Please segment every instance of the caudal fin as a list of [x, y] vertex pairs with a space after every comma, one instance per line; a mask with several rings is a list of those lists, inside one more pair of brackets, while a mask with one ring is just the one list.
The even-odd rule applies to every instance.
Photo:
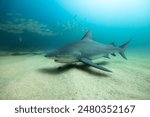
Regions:
[[127, 57], [125, 55], [125, 51], [127, 47], [131, 40], [129, 40], [129, 41], [120, 46], [119, 45], [120, 50], [119, 53], [123, 58], [127, 60]]

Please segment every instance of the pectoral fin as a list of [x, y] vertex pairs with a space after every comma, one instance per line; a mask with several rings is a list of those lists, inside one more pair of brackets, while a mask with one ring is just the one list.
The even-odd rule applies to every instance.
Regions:
[[108, 72], [112, 72], [112, 71], [108, 69], [94, 63], [90, 60], [86, 58], [81, 58], [80, 61], [86, 64], [101, 70]]

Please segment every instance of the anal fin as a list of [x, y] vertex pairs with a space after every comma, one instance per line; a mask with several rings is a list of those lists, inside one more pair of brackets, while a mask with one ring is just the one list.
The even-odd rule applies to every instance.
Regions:
[[86, 64], [101, 70], [108, 72], [112, 72], [112, 71], [108, 69], [94, 63], [90, 60], [86, 58], [81, 58], [80, 61]]
[[108, 54], [103, 57], [110, 59], [109, 55]]
[[111, 53], [112, 56], [116, 56], [116, 54], [115, 53]]

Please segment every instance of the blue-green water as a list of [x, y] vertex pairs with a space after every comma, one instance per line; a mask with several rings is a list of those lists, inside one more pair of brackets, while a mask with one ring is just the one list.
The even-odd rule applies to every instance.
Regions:
[[[150, 21], [150, 0], [0, 0], [0, 99], [116, 99], [150, 99], [150, 71], [149, 73], [150, 65]], [[94, 62], [113, 71], [111, 74], [103, 71], [83, 64], [79, 62], [75, 65], [57, 63], [50, 59], [45, 58], [44, 54], [51, 49], [58, 48], [81, 39], [88, 30], [92, 30], [94, 39], [99, 42], [108, 44], [115, 42], [117, 46], [121, 45], [126, 42], [133, 36], [132, 40], [127, 49], [126, 54], [128, 61], [124, 60], [121, 56], [114, 57], [110, 55], [111, 59], [101, 58]]]
[[150, 42], [150, 7], [150, 0], [92, 0], [94, 1], [86, 0], [25, 0], [1, 0], [0, 3], [0, 45], [3, 50], [12, 50], [37, 49], [46, 50], [50, 48], [58, 48], [77, 40], [80, 40], [85, 33], [90, 29], [92, 29], [94, 38], [96, 41], [106, 43], [116, 42], [117, 46], [121, 44], [133, 37], [132, 43], [130, 45], [131, 49], [132, 48], [149, 46]]

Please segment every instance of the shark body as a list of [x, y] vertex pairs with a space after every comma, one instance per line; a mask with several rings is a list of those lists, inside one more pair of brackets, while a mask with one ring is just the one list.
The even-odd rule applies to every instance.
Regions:
[[52, 51], [46, 54], [45, 57], [51, 58], [54, 59], [55, 62], [66, 63], [70, 63], [81, 62], [85, 64], [89, 65], [98, 69], [109, 72], [113, 72], [112, 71], [100, 65], [98, 65], [92, 62], [92, 60], [99, 59], [97, 58], [105, 57], [109, 58], [109, 54], [116, 56], [115, 53], [118, 52], [119, 52], [121, 56], [125, 59], [127, 59], [124, 53], [126, 48], [128, 45], [130, 41], [129, 41], [122, 45], [118, 47], [116, 47], [114, 43], [108, 44], [99, 43], [93, 40], [92, 33], [92, 31], [88, 31], [81, 40], [78, 41], [71, 44], [67, 45], [62, 48], [55, 50]]

